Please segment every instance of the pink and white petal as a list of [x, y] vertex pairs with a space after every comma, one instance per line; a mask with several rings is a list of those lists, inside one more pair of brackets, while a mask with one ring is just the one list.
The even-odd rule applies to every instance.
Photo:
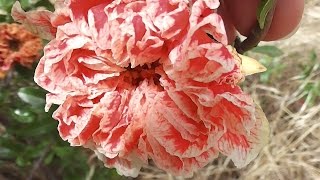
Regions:
[[225, 29], [223, 21], [221, 17], [216, 13], [211, 10], [216, 9], [219, 7], [220, 1], [216, 0], [210, 2], [207, 0], [199, 0], [195, 2], [191, 8], [191, 12], [189, 20], [190, 26], [190, 30], [188, 31], [188, 35], [189, 37], [193, 36], [194, 33], [200, 29], [205, 32], [211, 34], [214, 38], [216, 40], [221, 43], [225, 45], [228, 43]]
[[147, 107], [150, 100], [150, 95], [146, 94], [151, 91], [157, 90], [150, 86], [149, 88], [147, 82], [143, 82], [134, 92], [127, 91], [119, 92], [115, 91], [111, 93], [106, 93], [104, 97], [101, 99], [101, 103], [103, 106], [99, 108], [99, 111], [96, 111], [95, 114], [100, 114], [100, 116], [103, 116], [101, 121], [99, 130], [94, 134], [94, 140], [97, 145], [102, 147], [97, 148], [99, 152], [103, 154], [109, 158], [115, 158], [116, 156], [127, 157], [138, 148], [139, 140], [143, 132]]
[[[67, 0], [67, 4], [70, 9], [71, 9], [72, 15], [72, 21], [79, 21], [83, 20], [87, 21], [88, 13], [90, 9], [101, 4], [104, 4], [105, 6], [111, 3], [113, 1], [111, 0], [90, 0], [86, 1], [78, 0]], [[101, 13], [103, 13], [102, 10]]]
[[90, 87], [90, 86], [94, 86], [98, 88], [100, 88], [100, 86], [99, 82], [106, 80], [113, 77], [118, 77], [123, 69], [114, 65], [110, 63], [109, 64], [107, 60], [96, 55], [94, 51], [92, 51], [84, 49], [77, 49], [72, 51], [72, 53], [70, 58], [65, 62], [67, 71], [67, 76], [72, 76], [76, 78], [78, 78], [83, 81], [83, 84]]
[[255, 126], [248, 133], [244, 135], [236, 134], [229, 132], [225, 133], [221, 138], [218, 143], [219, 143], [219, 150], [224, 154], [230, 157], [234, 163], [239, 169], [247, 165], [254, 159], [255, 159], [264, 146], [268, 143], [270, 137], [268, 120], [266, 119], [265, 115], [260, 107], [257, 104], [255, 110], [255, 115], [256, 119]]
[[125, 45], [128, 57], [130, 58], [130, 62], [131, 68], [133, 68], [139, 65], [143, 65], [147, 63], [151, 63], [157, 60], [161, 57], [161, 54], [163, 42], [159, 38], [151, 36], [150, 30], [146, 29], [142, 17], [133, 13], [134, 14], [128, 14], [129, 16], [124, 20], [123, 24], [119, 27], [123, 33], [124, 38], [127, 38], [127, 41]]
[[[198, 107], [198, 113], [203, 121], [208, 122], [217, 123], [218, 127], [225, 126], [223, 127], [230, 130], [233, 132], [237, 131], [237, 133], [245, 133], [249, 131], [253, 126], [255, 122], [254, 111], [254, 107], [252, 99], [241, 91], [240, 87], [227, 84], [222, 84], [213, 82], [208, 84], [200, 83], [194, 83], [186, 84], [186, 86], [183, 90]], [[221, 119], [222, 121], [217, 122], [217, 119]]]
[[126, 91], [120, 92], [115, 91], [113, 92], [109, 92], [105, 93], [101, 100], [100, 106], [96, 107], [94, 114], [97, 116], [101, 117], [101, 121], [98, 130], [93, 134], [94, 138], [93, 139], [97, 146], [102, 147], [98, 149], [102, 153], [107, 157], [112, 158], [116, 156], [119, 152], [122, 146], [121, 137], [125, 130], [128, 124], [127, 121], [127, 106], [129, 102], [130, 92]]
[[210, 130], [208, 130], [202, 122], [197, 122], [194, 120], [187, 117], [176, 105], [169, 96], [165, 93], [161, 93], [162, 95], [158, 94], [154, 102], [153, 107], [149, 110], [150, 112], [147, 117], [146, 127], [147, 131], [147, 136], [152, 136], [165, 148], [167, 152], [173, 155], [183, 158], [194, 157], [198, 156], [209, 149], [212, 145], [208, 143], [212, 141], [211, 140]]
[[184, 169], [183, 162], [179, 157], [175, 156], [172, 155], [167, 152], [163, 146], [159, 144], [159, 142], [152, 136], [148, 136], [147, 134], [148, 147], [149, 151], [149, 158], [150, 156], [158, 168], [162, 169], [172, 174], [183, 174], [186, 176], [192, 176], [192, 172], [185, 172], [186, 170]]
[[45, 68], [44, 63], [46, 62], [45, 57], [40, 60], [40, 62], [36, 70], [34, 79], [36, 83], [45, 89], [52, 93], [57, 94], [65, 94], [69, 92], [71, 96], [76, 90], [81, 92], [84, 89], [81, 89], [83, 85], [83, 82], [78, 78], [71, 77], [67, 77], [66, 67], [65, 66], [63, 62], [61, 62], [55, 63], [51, 65], [50, 70], [48, 67], [48, 72], [45, 72]]
[[[234, 59], [232, 55], [226, 47], [221, 44], [210, 42], [212, 43], [197, 44], [201, 42], [194, 40], [189, 45], [183, 44], [172, 49], [169, 55], [170, 64], [166, 64], [164, 69], [170, 78], [178, 82], [182, 82], [192, 80], [206, 83], [214, 81], [220, 82], [228, 79], [229, 83], [237, 84], [241, 80], [243, 76], [240, 71], [240, 62]], [[186, 51], [182, 51], [184, 46], [187, 46]], [[232, 78], [234, 79], [232, 82]]]
[[[215, 82], [208, 84], [203, 83], [189, 82], [189, 84], [185, 84], [181, 87], [186, 95], [188, 95], [191, 100], [191, 102], [196, 104], [198, 114], [205, 124], [207, 128], [211, 127], [207, 124], [209, 123], [216, 130], [222, 131], [220, 133], [216, 133], [213, 139], [221, 137], [224, 133], [222, 132], [228, 132], [227, 135], [230, 136], [240, 136], [237, 138], [239, 145], [247, 146], [247, 141], [242, 140], [254, 127], [256, 123], [254, 115], [254, 108], [252, 99], [247, 95], [243, 94], [243, 93], [239, 87], [227, 84], [219, 84]], [[174, 89], [168, 83], [164, 85], [169, 92]], [[179, 98], [173, 98], [173, 99], [179, 103]], [[162, 83], [166, 83], [164, 80]]]
[[122, 137], [123, 143], [124, 141], [124, 146], [123, 150], [120, 155], [122, 156], [125, 155], [129, 154], [138, 147], [139, 141], [144, 133], [145, 125], [147, 118], [146, 119], [147, 115], [150, 105], [151, 107], [154, 100], [153, 98], [157, 92], [157, 91], [153, 84], [152, 83], [148, 84], [147, 81], [144, 81], [134, 90], [130, 99], [130, 101], [128, 105], [128, 109], [127, 116], [130, 117], [131, 122], [128, 122], [128, 126], [125, 132]]
[[59, 121], [58, 129], [61, 136], [63, 140], [67, 140], [71, 145], [76, 146], [82, 145], [86, 144], [88, 140], [92, 138], [92, 133], [96, 131], [99, 126], [100, 118], [92, 116], [92, 108], [94, 107], [94, 103], [92, 101], [88, 100], [86, 96], [79, 96], [75, 97], [69, 96], [62, 105], [60, 105], [58, 109], [54, 112], [53, 117]]
[[192, 177], [194, 172], [195, 172], [207, 165], [210, 162], [215, 159], [218, 155], [218, 151], [213, 148], [209, 149], [208, 151], [204, 152], [198, 156], [194, 157], [186, 158], [180, 158], [180, 157], [169, 154], [165, 149], [156, 139], [151, 136], [147, 136], [147, 139], [149, 143], [147, 148], [149, 153], [149, 155], [157, 166], [158, 167], [175, 176]]
[[109, 49], [111, 48], [110, 39], [110, 32], [111, 34], [109, 25], [110, 26], [108, 22], [109, 21], [107, 15], [104, 13], [100, 13], [104, 11], [105, 6], [104, 4], [93, 7], [89, 10], [88, 15], [88, 22], [90, 30], [91, 31], [93, 40], [96, 42], [98, 47], [103, 50]]
[[194, 121], [198, 122], [202, 119], [199, 118], [198, 111], [198, 107], [196, 103], [184, 92], [178, 89], [173, 85], [168, 83], [168, 81], [167, 81], [162, 78], [161, 81], [162, 84], [166, 90], [171, 99], [172, 99], [180, 110], [188, 117], [192, 119], [194, 119]]
[[[210, 108], [203, 107], [206, 112], [202, 111], [202, 107], [199, 114], [210, 114], [210, 116], [202, 116], [201, 119], [206, 119], [211, 117], [211, 122], [222, 132], [214, 134], [218, 137], [221, 137], [217, 146], [224, 155], [231, 156], [237, 166], [242, 167], [246, 165], [254, 159], [261, 150], [262, 147], [267, 143], [268, 135], [268, 126], [267, 121], [261, 109], [254, 109], [252, 100], [246, 95], [242, 93], [240, 87], [233, 87], [230, 85], [221, 85], [221, 87], [214, 85], [216, 86], [209, 87], [212, 89], [214, 96], [212, 97], [214, 102], [210, 103], [214, 107]], [[190, 96], [194, 103], [197, 99], [196, 97]], [[257, 118], [253, 115], [258, 113], [259, 115]], [[201, 107], [201, 103], [197, 105]], [[223, 86], [227, 86], [224, 89]]]
[[173, 41], [174, 40], [179, 38], [175, 37], [176, 36], [181, 36], [183, 31], [188, 28], [189, 7], [188, 6], [187, 2], [181, 2], [171, 3], [167, 1], [148, 0], [147, 3], [147, 8], [146, 10], [149, 18], [150, 16], [154, 25], [158, 30], [156, 30], [160, 35], [164, 39]]
[[57, 94], [47, 93], [46, 96], [46, 102], [45, 111], [48, 112], [53, 103], [54, 104], [59, 105], [64, 104], [62, 103], [66, 100], [66, 96], [68, 95], [64, 94]]
[[105, 163], [105, 165], [106, 167], [111, 168], [116, 168], [117, 173], [120, 175], [128, 176], [133, 177], [137, 177], [143, 164], [139, 159], [129, 160], [128, 160], [124, 158], [117, 157], [113, 158], [105, 158], [101, 160]]
[[53, 12], [53, 16], [51, 18], [51, 23], [53, 27], [57, 27], [65, 24], [71, 22], [71, 17], [70, 19], [71, 13], [71, 12], [69, 8], [68, 8], [64, 2], [66, 0], [56, 0], [54, 6], [55, 7], [55, 11]]
[[[52, 65], [60, 61], [65, 58], [66, 59], [68, 59], [68, 54], [70, 57], [70, 52], [71, 54], [72, 50], [81, 48], [91, 41], [90, 39], [84, 36], [75, 33], [70, 37], [66, 36], [62, 39], [63, 38], [53, 40], [46, 45], [44, 49], [44, 55], [42, 59], [44, 66], [44, 72], [49, 72], [51, 68]], [[73, 24], [68, 24], [63, 27], [67, 27], [69, 26], [71, 27], [67, 29], [71, 29], [73, 26]], [[61, 34], [65, 34], [63, 32], [59, 31]]]
[[[190, 169], [190, 171], [196, 172], [200, 169], [204, 167], [210, 163], [218, 157], [219, 153], [219, 151], [214, 147], [213, 147], [208, 150], [204, 152], [200, 155], [196, 157], [190, 158], [183, 158], [183, 161], [185, 169]], [[183, 174], [179, 174], [179, 176], [186, 176]]]
[[53, 13], [49, 11], [45, 10], [38, 11], [34, 10], [32, 11], [26, 12], [22, 9], [19, 1], [16, 1], [13, 6], [12, 9], [11, 14], [14, 20], [23, 24], [34, 33], [37, 34], [44, 39], [45, 39], [49, 40], [55, 38], [56, 28], [52, 26], [51, 22], [51, 18], [53, 15]]
[[[45, 48], [44, 52], [45, 54], [39, 63], [35, 73], [35, 81], [41, 86], [54, 94], [79, 91], [82, 92], [91, 91], [95, 89], [114, 89], [117, 83], [119, 74], [123, 69], [114, 65], [107, 60], [98, 56], [94, 51], [86, 49], [92, 47], [91, 40], [84, 36], [80, 35], [74, 35], [70, 37], [66, 36], [62, 41], [55, 40], [51, 41]], [[63, 27], [69, 26], [73, 28], [73, 24], [67, 24]], [[95, 85], [99, 83], [99, 87]], [[73, 32], [76, 34], [77, 31]], [[72, 31], [67, 32], [71, 33]]]

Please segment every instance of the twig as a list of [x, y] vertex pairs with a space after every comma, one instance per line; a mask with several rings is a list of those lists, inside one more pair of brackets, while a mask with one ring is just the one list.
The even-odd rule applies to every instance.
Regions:
[[41, 155], [34, 164], [32, 169], [27, 179], [28, 180], [32, 180], [33, 178], [34, 173], [38, 170], [41, 165], [46, 155], [49, 151], [51, 149], [51, 145], [49, 144], [43, 151]]
[[96, 166], [94, 161], [96, 157], [98, 156], [94, 153], [90, 155], [87, 161], [88, 165], [89, 165], [90, 169], [87, 175], [86, 176], [85, 180], [92, 180], [93, 177], [95, 172]]
[[89, 166], [91, 167], [90, 168], [89, 172], [86, 177], [85, 180], [92, 180], [92, 179], [94, 175], [95, 171], [96, 168], [94, 164], [93, 164]]
[[238, 53], [242, 54], [247, 51], [257, 46], [261, 40], [265, 37], [269, 30], [272, 22], [277, 2], [277, 0], [274, 0], [273, 3], [272, 7], [268, 13], [266, 18], [264, 27], [262, 30], [260, 27], [258, 21], [257, 21], [256, 25], [245, 40], [241, 42], [241, 41], [238, 37], [235, 42], [235, 47]]

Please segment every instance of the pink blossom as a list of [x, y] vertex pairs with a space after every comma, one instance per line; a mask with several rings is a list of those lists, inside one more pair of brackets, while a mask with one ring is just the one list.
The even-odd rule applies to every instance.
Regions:
[[[52, 104], [60, 105], [53, 116], [59, 123], [58, 129], [61, 137], [73, 146], [83, 146], [93, 150], [107, 167], [116, 168], [119, 174], [136, 177], [143, 166], [148, 165], [148, 160], [152, 160], [160, 168], [174, 175], [181, 176], [189, 176], [215, 159], [220, 153], [230, 157], [237, 167], [243, 167], [256, 157], [268, 138], [268, 126], [264, 114], [251, 98], [242, 91], [238, 85], [244, 78], [241, 68], [241, 61], [227, 46], [227, 37], [221, 17], [216, 12], [219, 5], [219, 0], [147, 0], [143, 1], [129, 0], [105, 0], [91, 1], [68, 0], [57, 2], [55, 12], [41, 11], [24, 12], [16, 2], [12, 14], [17, 21], [27, 24], [52, 39], [44, 49], [44, 54], [35, 72], [35, 81], [50, 93], [47, 96], [47, 109]], [[213, 36], [214, 40], [207, 35]]]

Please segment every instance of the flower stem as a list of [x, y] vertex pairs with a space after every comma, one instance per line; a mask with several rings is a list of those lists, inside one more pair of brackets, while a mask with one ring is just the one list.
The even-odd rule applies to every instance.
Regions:
[[261, 29], [257, 20], [256, 26], [253, 28], [248, 36], [245, 40], [241, 42], [241, 41], [238, 37], [235, 41], [234, 47], [235, 47], [238, 53], [242, 54], [247, 51], [257, 46], [261, 40], [263, 40], [270, 28], [273, 18], [274, 13], [276, 8], [277, 0], [274, 0], [272, 6], [272, 7], [268, 13], [266, 18], [264, 28]]

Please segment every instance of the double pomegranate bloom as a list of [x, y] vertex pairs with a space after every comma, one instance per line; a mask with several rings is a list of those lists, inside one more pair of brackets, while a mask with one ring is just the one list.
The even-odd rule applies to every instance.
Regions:
[[12, 67], [15, 62], [23, 66], [27, 67], [31, 67], [33, 63], [39, 58], [40, 52], [42, 48], [42, 42], [40, 38], [27, 30], [23, 26], [16, 24], [8, 24], [2, 23], [4, 24], [0, 24], [0, 79], [5, 77], [7, 73]]
[[151, 160], [160, 168], [174, 175], [181, 176], [189, 176], [215, 159], [220, 153], [230, 157], [237, 167], [243, 167], [255, 158], [268, 139], [268, 124], [262, 111], [249, 96], [244, 93], [237, 84], [244, 78], [240, 58], [227, 45], [227, 39], [222, 19], [216, 12], [219, 5], [219, 0], [94, 0], [57, 0], [55, 4], [56, 12], [42, 11], [23, 12], [18, 2], [14, 5], [12, 14], [16, 21], [26, 24], [45, 38], [51, 40], [44, 49], [44, 55], [40, 61], [35, 73], [35, 81], [42, 87], [50, 92], [47, 96], [47, 111], [51, 104], [59, 105], [53, 116], [59, 122], [58, 129], [61, 137], [73, 146], [82, 146], [92, 149], [107, 167], [115, 167], [119, 173], [128, 176], [137, 176], [141, 168]]

